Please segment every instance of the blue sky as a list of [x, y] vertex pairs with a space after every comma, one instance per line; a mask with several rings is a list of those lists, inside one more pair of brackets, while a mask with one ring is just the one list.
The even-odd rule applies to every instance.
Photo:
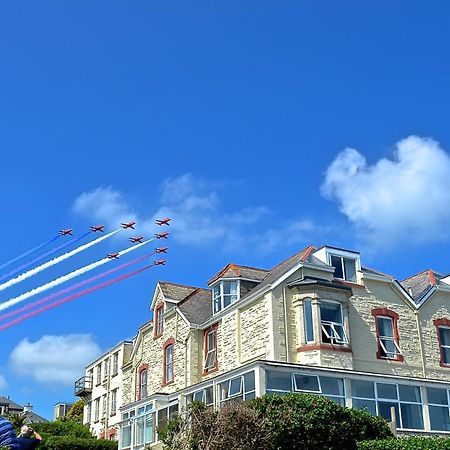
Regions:
[[[449, 80], [450, 3], [438, 0], [431, 5], [415, 1], [282, 2], [252, 1], [205, 2], [101, 1], [54, 2], [8, 2], [0, 5], [0, 132], [2, 207], [0, 226], [0, 263], [53, 236], [61, 228], [73, 227], [78, 237], [92, 224], [103, 223], [112, 231], [123, 218], [138, 218], [138, 232], [150, 237], [156, 230], [152, 220], [159, 215], [173, 215], [168, 265], [150, 270], [111, 287], [62, 306], [1, 332], [0, 365], [0, 392], [20, 403], [32, 402], [37, 412], [50, 418], [54, 402], [72, 400], [73, 379], [83, 374], [83, 365], [102, 351], [134, 335], [139, 325], [151, 318], [148, 309], [157, 279], [204, 286], [208, 279], [229, 261], [268, 269], [309, 243], [337, 245], [362, 251], [363, 264], [402, 278], [430, 267], [447, 274], [450, 270], [447, 258], [450, 235], [450, 177]], [[51, 269], [1, 292], [1, 302], [126, 246], [130, 234], [122, 233]], [[122, 261], [147, 253], [142, 248]]]

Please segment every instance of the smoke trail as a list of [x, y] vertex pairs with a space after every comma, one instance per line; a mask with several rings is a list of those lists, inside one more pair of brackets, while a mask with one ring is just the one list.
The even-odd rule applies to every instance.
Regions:
[[[85, 273], [109, 262], [113, 260], [107, 257], [102, 259], [76, 270], [40, 286], [2, 303], [0, 303], [0, 311], [4, 310], [31, 297], [48, 290]], [[155, 239], [154, 238], [120, 251], [118, 255], [123, 255], [137, 249]]]
[[53, 238], [47, 241], [42, 243], [31, 249], [27, 251], [0, 265], [0, 270], [1, 270], [7, 267], [17, 261], [40, 249], [50, 244], [56, 240], [61, 236], [59, 235], [58, 235]]
[[130, 266], [140, 262], [146, 259], [155, 254], [155, 252], [153, 252], [133, 260], [125, 263], [82, 281], [76, 284], [52, 294], [45, 297], [41, 299], [26, 305], [18, 309], [0, 315], [0, 321], [5, 319], [19, 314], [56, 298], [68, 293], [85, 285], [91, 283], [123, 269]]
[[65, 248], [81, 240], [91, 233], [90, 231], [77, 238], [72, 239], [59, 246], [53, 248], [47, 252], [37, 257], [31, 261], [1, 276], [0, 277], [0, 281], [2, 281], [18, 273], [19, 273], [50, 255], [56, 253], [56, 252]]
[[46, 269], [55, 265], [87, 249], [92, 246], [97, 244], [104, 240], [121, 231], [121, 229], [118, 229], [87, 243], [80, 246], [71, 251], [66, 253], [47, 262], [26, 272], [21, 274], [15, 278], [8, 281], [0, 285], [0, 291], [5, 289], [41, 272]]
[[31, 312], [23, 315], [9, 322], [0, 326], [0, 332], [23, 321], [36, 316], [48, 310], [52, 309], [70, 301], [71, 301], [95, 291], [99, 290], [126, 279], [136, 275], [155, 266], [152, 264], [142, 268], [97, 285], [82, 291], [78, 293], [73, 294], [53, 303], [46, 305]]

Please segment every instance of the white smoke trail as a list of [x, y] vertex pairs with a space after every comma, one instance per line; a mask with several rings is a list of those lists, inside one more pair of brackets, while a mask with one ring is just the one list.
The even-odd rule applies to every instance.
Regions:
[[[107, 257], [102, 259], [76, 270], [47, 283], [6, 301], [0, 304], [0, 311], [2, 311], [45, 291], [57, 286], [96, 268], [113, 260]], [[154, 240], [155, 238], [143, 242], [118, 252], [119, 256], [126, 254], [139, 248]]]
[[5, 289], [41, 272], [46, 269], [55, 265], [87, 249], [92, 246], [97, 244], [119, 232], [122, 229], [118, 229], [87, 243], [80, 246], [58, 257], [52, 259], [38, 266], [23, 273], [12, 279], [0, 284], [0, 291]]

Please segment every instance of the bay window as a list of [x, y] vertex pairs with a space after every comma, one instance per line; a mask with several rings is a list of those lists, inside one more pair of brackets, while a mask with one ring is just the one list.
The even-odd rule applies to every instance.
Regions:
[[238, 300], [239, 296], [238, 291], [239, 284], [237, 280], [225, 280], [220, 282], [213, 287], [213, 310], [215, 314]]

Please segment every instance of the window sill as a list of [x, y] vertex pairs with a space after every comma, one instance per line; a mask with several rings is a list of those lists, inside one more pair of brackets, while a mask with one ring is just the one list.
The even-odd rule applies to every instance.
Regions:
[[353, 353], [351, 347], [347, 346], [343, 346], [330, 344], [306, 344], [308, 345], [304, 345], [297, 348], [297, 352], [304, 352], [314, 350], [323, 350], [340, 352]]
[[[400, 355], [394, 358], [389, 358], [381, 356], [378, 352], [376, 356], [378, 358], [376, 359], [382, 361], [399, 362], [404, 362], [404, 356], [402, 355]], [[450, 368], [450, 365], [449, 366]]]
[[213, 367], [208, 369], [204, 369], [202, 373], [202, 376], [205, 376], [218, 371], [218, 367], [217, 365]]

